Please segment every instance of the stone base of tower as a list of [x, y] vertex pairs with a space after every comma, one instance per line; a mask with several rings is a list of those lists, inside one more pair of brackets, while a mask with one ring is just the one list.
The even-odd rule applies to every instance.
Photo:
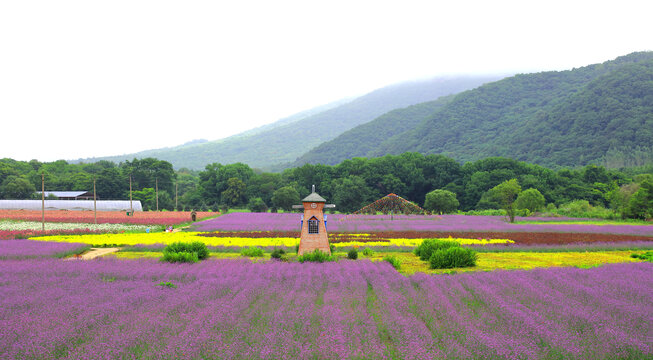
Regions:
[[331, 255], [330, 246], [327, 238], [326, 233], [322, 234], [314, 235], [309, 235], [305, 236], [302, 234], [298, 251], [298, 255], [303, 255], [303, 254], [312, 252], [316, 249]]

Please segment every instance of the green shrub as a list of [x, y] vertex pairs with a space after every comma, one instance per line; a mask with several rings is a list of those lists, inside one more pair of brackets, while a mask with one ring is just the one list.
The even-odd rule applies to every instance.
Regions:
[[421, 244], [416, 247], [414, 251], [415, 255], [419, 256], [421, 260], [425, 261], [429, 261], [433, 253], [437, 251], [453, 247], [460, 247], [460, 243], [453, 241], [449, 241], [437, 239], [425, 239]]
[[247, 247], [249, 248], [244, 248], [241, 252], [242, 257], [243, 256], [250, 257], [263, 257], [264, 253], [262, 249], [258, 247]]
[[607, 209], [601, 206], [594, 206], [590, 204], [587, 200], [576, 200], [559, 206], [557, 210], [557, 214], [564, 216], [582, 218], [599, 218], [610, 219], [615, 217], [615, 214], [613, 210]]
[[336, 260], [335, 256], [326, 253], [319, 250], [320, 249], [316, 249], [312, 252], [306, 253], [298, 257], [298, 261], [301, 263], [308, 262], [317, 262], [321, 263], [323, 262], [334, 261]]
[[176, 288], [178, 287], [174, 284], [170, 282], [161, 282], [157, 285], [160, 286], [170, 288]]
[[347, 257], [352, 260], [356, 260], [358, 257], [358, 251], [354, 248], [353, 248], [348, 252]]
[[331, 244], [329, 245], [331, 254], [333, 254], [334, 253], [336, 248], [335, 249], [335, 245]]
[[284, 255], [286, 254], [285, 250], [281, 249], [274, 249], [271, 254], [271, 258], [277, 259], [281, 260], [284, 259]]
[[295, 245], [295, 253], [298, 253], [299, 251], [299, 244]]
[[173, 262], [188, 262], [193, 263], [208, 258], [209, 252], [205, 244], [201, 242], [193, 242], [191, 243], [179, 242], [170, 244], [164, 248], [162, 261]]
[[196, 242], [192, 242], [190, 245], [190, 250], [197, 253], [198, 259], [203, 260], [208, 258], [209, 256], [209, 251], [207, 247], [204, 243], [198, 241]]
[[201, 242], [197, 241], [189, 243], [185, 242], [177, 242], [170, 244], [164, 248], [164, 252], [178, 253], [183, 252], [192, 252], [196, 253], [199, 260], [203, 260], [209, 257], [209, 252], [205, 244]]
[[393, 255], [388, 255], [383, 258], [383, 260], [388, 262], [397, 270], [399, 270], [401, 267], [401, 262], [398, 258]]
[[632, 254], [631, 257], [634, 258], [644, 260], [649, 262], [653, 262], [653, 251], [647, 251], [646, 253], [642, 254]]
[[464, 212], [460, 212], [461, 214], [470, 215], [491, 216], [505, 216], [506, 214], [505, 210], [501, 209], [485, 209], [483, 210], [471, 210]]
[[362, 254], [367, 257], [372, 256], [374, 255], [374, 251], [367, 247], [363, 249]]
[[477, 253], [473, 250], [460, 247], [449, 247], [451, 248], [441, 249], [434, 252], [429, 259], [431, 268], [436, 269], [456, 268], [463, 267], [472, 267], [476, 265]]
[[195, 263], [199, 261], [198, 256], [196, 252], [165, 252], [164, 250], [162, 261], [174, 263]]

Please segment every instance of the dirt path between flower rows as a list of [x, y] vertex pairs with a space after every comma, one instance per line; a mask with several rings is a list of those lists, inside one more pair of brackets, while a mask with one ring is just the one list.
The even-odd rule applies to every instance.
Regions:
[[71, 257], [65, 259], [68, 260], [73, 260], [77, 259], [84, 260], [91, 260], [101, 256], [103, 256], [120, 250], [120, 248], [92, 248], [87, 252], [81, 255], [82, 256], [78, 255]]
[[174, 233], [176, 232], [180, 232], [190, 227], [190, 226], [191, 225], [177, 228], [173, 228], [172, 232]]

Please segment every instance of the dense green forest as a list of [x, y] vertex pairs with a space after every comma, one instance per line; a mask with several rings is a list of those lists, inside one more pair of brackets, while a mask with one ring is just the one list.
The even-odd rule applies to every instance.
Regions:
[[[640, 52], [621, 57], [614, 60], [567, 71], [557, 71], [517, 75], [458, 94], [444, 105], [433, 109], [431, 114], [412, 114], [419, 105], [397, 110], [365, 125], [353, 129], [305, 154], [295, 166], [305, 163], [318, 163], [333, 164], [355, 156], [373, 157], [415, 151], [425, 154], [443, 154], [464, 162], [473, 161], [493, 156], [503, 156], [551, 167], [574, 167], [594, 163], [616, 168], [653, 163], [653, 52]], [[402, 127], [390, 121], [404, 122], [409, 118], [421, 120], [419, 124], [401, 132], [395, 131]], [[360, 136], [364, 133], [385, 134], [385, 140], [375, 136]]]
[[[282, 164], [291, 163], [299, 156], [322, 143], [329, 140], [358, 125], [366, 123], [391, 110], [422, 102], [434, 100], [442, 96], [456, 93], [473, 88], [487, 82], [497, 80], [500, 76], [488, 76], [466, 77], [461, 76], [403, 83], [382, 88], [343, 104], [336, 103], [324, 110], [324, 107], [301, 113], [267, 126], [224, 139], [186, 146], [146, 151], [141, 153], [93, 159], [87, 159], [85, 163], [103, 159], [118, 162], [134, 158], [153, 157], [171, 162], [175, 168], [202, 169], [206, 164], [215, 162], [226, 163], [242, 162], [254, 167], [268, 170], [280, 168]], [[212, 137], [221, 137], [220, 133], [215, 133]], [[202, 136], [208, 136], [205, 130]]]
[[440, 189], [454, 193], [457, 200], [456, 210], [474, 210], [497, 209], [502, 206], [491, 196], [493, 188], [509, 180], [515, 180], [523, 190], [534, 189], [543, 197], [542, 206], [556, 207], [580, 199], [594, 206], [612, 208], [615, 214], [626, 214], [632, 197], [645, 210], [640, 217], [647, 217], [652, 207], [653, 189], [649, 190], [653, 177], [653, 166], [626, 169], [622, 171], [609, 170], [601, 166], [589, 165], [582, 168], [553, 170], [537, 165], [500, 157], [493, 157], [462, 164], [446, 156], [406, 153], [375, 158], [353, 158], [333, 166], [308, 164], [276, 173], [255, 171], [246, 164], [238, 163], [226, 165], [215, 163], [207, 165], [203, 171], [174, 170], [171, 163], [153, 158], [137, 159], [116, 164], [108, 161], [86, 164], [69, 164], [64, 161], [42, 163], [34, 160], [27, 162], [4, 159], [0, 160], [0, 198], [21, 199], [33, 197], [35, 191], [40, 189], [41, 174], [45, 174], [46, 190], [92, 190], [92, 182], [96, 180], [98, 196], [102, 199], [124, 199], [128, 197], [130, 175], [133, 181], [134, 199], [141, 200], [146, 209], [154, 209], [154, 182], [158, 180], [160, 208], [173, 210], [175, 202], [175, 184], [177, 189], [179, 209], [215, 210], [247, 206], [261, 211], [267, 208], [287, 208], [308, 194], [313, 184], [317, 186], [317, 191], [330, 202], [336, 203], [338, 211], [352, 212], [389, 193], [395, 193], [422, 206], [428, 193]]
[[294, 164], [301, 165], [308, 163], [319, 163], [331, 165], [336, 164], [345, 159], [365, 156], [383, 143], [392, 139], [396, 136], [416, 127], [430, 115], [452, 100], [454, 95], [442, 96], [436, 100], [414, 105], [404, 108], [394, 110], [382, 115], [370, 122], [358, 126], [345, 132], [333, 140], [323, 143], [298, 159]]

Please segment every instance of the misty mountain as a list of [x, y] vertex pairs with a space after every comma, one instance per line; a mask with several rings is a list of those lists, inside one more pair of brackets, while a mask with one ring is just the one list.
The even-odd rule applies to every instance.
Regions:
[[[412, 106], [389, 113], [367, 124], [353, 129], [303, 155], [293, 165], [300, 165], [307, 162], [333, 164], [355, 156], [371, 157], [415, 151], [425, 154], [442, 154], [464, 162], [495, 156], [503, 156], [553, 167], [562, 166], [576, 166], [593, 163], [614, 167], [641, 165], [653, 161], [653, 52], [640, 52], [621, 57], [611, 61], [566, 71], [555, 71], [517, 75], [458, 94], [438, 107], [434, 102]], [[369, 137], [363, 134], [378, 134]]]
[[458, 77], [443, 77], [420, 81], [406, 82], [382, 88], [343, 104], [321, 111], [310, 110], [279, 121], [266, 127], [259, 128], [224, 139], [197, 144], [152, 150], [118, 156], [103, 157], [82, 160], [86, 162], [102, 160], [120, 161], [136, 158], [153, 157], [170, 162], [177, 168], [203, 169], [207, 164], [215, 162], [225, 164], [239, 162], [246, 163], [252, 167], [266, 169], [296, 160], [296, 158], [322, 143], [330, 140], [352, 128], [370, 121], [379, 116], [394, 109], [437, 99], [442, 96], [453, 94], [476, 87], [484, 83], [496, 80], [501, 76], [460, 76]]
[[331, 141], [325, 142], [298, 158], [292, 166], [300, 166], [306, 163], [336, 165], [345, 159], [368, 156], [370, 152], [385, 143], [391, 141], [397, 136], [416, 127], [429, 116], [451, 101], [455, 95], [442, 96], [436, 100], [393, 110], [376, 118], [372, 121], [358, 126], [343, 133]]

